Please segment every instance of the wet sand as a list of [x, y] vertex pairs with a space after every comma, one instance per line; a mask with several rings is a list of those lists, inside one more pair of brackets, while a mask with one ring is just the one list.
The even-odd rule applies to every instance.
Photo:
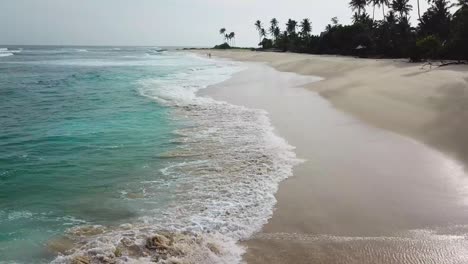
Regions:
[[282, 72], [294, 72], [299, 74], [320, 76], [326, 78], [321, 82], [306, 86], [306, 88], [315, 91], [337, 108], [375, 126], [414, 138], [431, 146], [468, 164], [468, 96], [468, 65], [447, 66], [439, 68], [409, 63], [405, 60], [392, 60], [356, 59], [351, 57], [310, 55], [306, 54], [263, 52], [237, 51], [210, 51], [213, 55], [241, 61], [263, 62]]
[[294, 176], [282, 183], [276, 197], [278, 201], [274, 215], [260, 233], [250, 240], [244, 242], [248, 249], [244, 259], [249, 263], [442, 263], [468, 263], [468, 214], [466, 196], [467, 176], [463, 169], [463, 164], [450, 157], [411, 138], [370, 125], [351, 115], [341, 111], [317, 93], [301, 87], [323, 86], [333, 75], [321, 74], [326, 79], [315, 83], [314, 78], [278, 71], [266, 65], [248, 63], [248, 70], [237, 74], [231, 79], [217, 86], [206, 89], [203, 94], [235, 104], [267, 110], [278, 134], [297, 147], [296, 152], [305, 162], [295, 168]]

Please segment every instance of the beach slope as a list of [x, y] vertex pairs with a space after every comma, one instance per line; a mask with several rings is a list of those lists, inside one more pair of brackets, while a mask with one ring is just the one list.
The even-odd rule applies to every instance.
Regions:
[[466, 135], [468, 131], [468, 66], [462, 65], [449, 66], [437, 68], [422, 64], [412, 64], [402, 60], [391, 60], [357, 59], [349, 57], [266, 52], [238, 51], [210, 51], [213, 55], [241, 61], [263, 62], [282, 72], [292, 72], [304, 75], [311, 75], [323, 77], [323, 81], [311, 84], [307, 88], [315, 91], [328, 100], [336, 107], [357, 117], [375, 126], [415, 138], [425, 143], [433, 146], [463, 161], [468, 163], [468, 139]]
[[[293, 54], [237, 52], [213, 52], [215, 56], [256, 63], [245, 63], [249, 69], [234, 75], [232, 79], [203, 91], [204, 95], [235, 104], [267, 110], [278, 134], [295, 147], [298, 157], [305, 160], [294, 169], [294, 176], [282, 183], [276, 196], [278, 203], [272, 218], [255, 237], [244, 243], [248, 248], [245, 258], [248, 263], [462, 263], [468, 262], [468, 245], [465, 238], [468, 233], [466, 197], [467, 176], [464, 169], [467, 156], [463, 132], [467, 125], [464, 105], [467, 88], [465, 67], [449, 67], [438, 69], [421, 69], [421, 65], [387, 60], [363, 60], [350, 58]], [[306, 81], [304, 75], [321, 76], [319, 81], [314, 77]]]

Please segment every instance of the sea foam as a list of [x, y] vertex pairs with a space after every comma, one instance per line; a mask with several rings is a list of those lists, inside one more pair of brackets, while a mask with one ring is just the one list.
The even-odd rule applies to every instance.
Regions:
[[[138, 263], [156, 262], [163, 263], [240, 263], [244, 249], [238, 244], [239, 240], [247, 239], [260, 229], [271, 216], [276, 200], [274, 196], [280, 182], [292, 175], [293, 166], [299, 162], [291, 146], [283, 139], [276, 135], [265, 111], [238, 106], [196, 95], [199, 90], [228, 79], [235, 73], [243, 69], [241, 64], [224, 61], [209, 61], [202, 66], [193, 68], [187, 71], [155, 79], [146, 79], [139, 82], [138, 93], [171, 108], [173, 112], [173, 118], [182, 125], [174, 133], [179, 147], [161, 156], [170, 157], [171, 163], [160, 171], [171, 183], [170, 202], [163, 212], [160, 208], [147, 212], [135, 222], [115, 227], [76, 227], [67, 234], [80, 245], [72, 250], [70, 255], [60, 256], [53, 263], [68, 263], [77, 258], [85, 258], [93, 263], [108, 261]], [[150, 199], [157, 196], [161, 183], [157, 181], [147, 181], [142, 184], [145, 190], [144, 198]], [[81, 229], [97, 231], [82, 233]]]
[[14, 54], [22, 52], [22, 49], [10, 50], [12, 49], [6, 48], [0, 48], [0, 57], [4, 57], [13, 56]]

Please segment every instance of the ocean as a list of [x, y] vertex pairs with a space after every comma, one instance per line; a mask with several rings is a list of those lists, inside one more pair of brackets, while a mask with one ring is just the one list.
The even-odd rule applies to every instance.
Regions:
[[[167, 263], [171, 261], [185, 263], [240, 263], [244, 249], [238, 242], [248, 238], [262, 227], [271, 216], [276, 201], [274, 195], [280, 182], [292, 174], [292, 168], [298, 161], [292, 147], [275, 134], [265, 111], [237, 106], [198, 95], [199, 90], [224, 81], [245, 68], [241, 63], [204, 57], [174, 50], [155, 47], [75, 47], [24, 46], [0, 48], [0, 263], [69, 263], [80, 258], [86, 258], [92, 263]], [[152, 247], [150, 241], [164, 241], [165, 248]]]

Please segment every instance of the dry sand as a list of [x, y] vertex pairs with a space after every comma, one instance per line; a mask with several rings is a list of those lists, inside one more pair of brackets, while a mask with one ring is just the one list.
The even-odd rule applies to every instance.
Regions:
[[[307, 161], [295, 168], [293, 177], [283, 182], [277, 194], [278, 204], [273, 216], [260, 233], [245, 243], [248, 248], [245, 258], [248, 263], [434, 263], [468, 263], [468, 207], [467, 176], [463, 168], [468, 160], [468, 138], [465, 132], [468, 125], [468, 68], [459, 66], [439, 69], [421, 69], [421, 65], [387, 60], [368, 60], [338, 57], [272, 53], [238, 52], [210, 52], [214, 55], [244, 61], [264, 62], [274, 68], [259, 64], [247, 64], [249, 69], [238, 74], [226, 82], [205, 91], [208, 96], [238, 104], [267, 110], [278, 133], [296, 147], [296, 154]], [[286, 72], [320, 76], [325, 79], [314, 83], [313, 78]]]

